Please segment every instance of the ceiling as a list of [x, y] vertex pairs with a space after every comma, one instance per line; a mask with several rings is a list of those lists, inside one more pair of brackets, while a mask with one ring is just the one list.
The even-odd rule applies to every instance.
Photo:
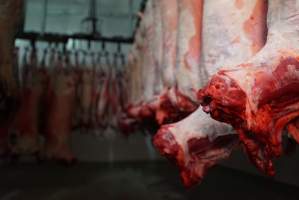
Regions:
[[[136, 14], [138, 11], [142, 0], [96, 0], [97, 6], [98, 28], [102, 35], [109, 36], [131, 36], [135, 26]], [[70, 33], [84, 32], [88, 31], [90, 27], [88, 23], [83, 23], [83, 20], [88, 16], [89, 10], [89, 0], [48, 0], [48, 3], [45, 21], [46, 22], [45, 31], [48, 32], [63, 33], [72, 34]], [[42, 31], [45, 4], [46, 0], [27, 0], [26, 8], [25, 31]]]

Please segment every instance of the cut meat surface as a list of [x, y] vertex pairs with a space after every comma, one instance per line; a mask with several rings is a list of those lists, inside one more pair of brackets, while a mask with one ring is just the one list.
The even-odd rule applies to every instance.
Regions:
[[[212, 116], [216, 119], [230, 123], [236, 128], [241, 135], [250, 156], [260, 170], [273, 174], [273, 169], [268, 169], [272, 164], [272, 158], [281, 155], [282, 151], [282, 132], [287, 124], [298, 117], [299, 83], [298, 75], [297, 71], [299, 68], [298, 54], [287, 50], [281, 50], [270, 56], [269, 53], [274, 50], [266, 48], [260, 54], [263, 58], [250, 62], [246, 65], [242, 65], [237, 69], [218, 72], [218, 75], [214, 76], [207, 89], [203, 90], [200, 94], [203, 100], [204, 110], [211, 112]], [[294, 138], [297, 138], [293, 128], [290, 133], [294, 133]], [[251, 145], [246, 144], [250, 139], [253, 144]], [[289, 128], [294, 127], [290, 124]], [[244, 77], [243, 80], [238, 77]]]
[[297, 136], [297, 125], [295, 120], [299, 115], [299, 48], [298, 43], [299, 33], [297, 25], [299, 21], [299, 0], [269, 0], [268, 25], [268, 33], [267, 42], [264, 48], [251, 59], [235, 67], [228, 67], [221, 70], [214, 76], [206, 87], [199, 92], [199, 97], [205, 111], [210, 112], [212, 117], [218, 120], [232, 124], [240, 135], [240, 138], [243, 143], [251, 161], [262, 171], [270, 175], [274, 175], [273, 159], [283, 153], [282, 142], [282, 133], [284, 128], [288, 127], [289, 132], [296, 140]]
[[207, 169], [216, 164], [220, 160], [228, 157], [233, 149], [238, 143], [237, 137], [234, 132], [231, 126], [225, 124], [211, 119], [209, 115], [204, 113], [201, 109], [197, 109], [195, 112], [183, 120], [177, 123], [163, 126], [155, 136], [153, 141], [156, 147], [161, 153], [161, 154], [174, 161], [179, 166], [182, 179], [185, 186], [189, 187], [201, 181], [205, 174]]

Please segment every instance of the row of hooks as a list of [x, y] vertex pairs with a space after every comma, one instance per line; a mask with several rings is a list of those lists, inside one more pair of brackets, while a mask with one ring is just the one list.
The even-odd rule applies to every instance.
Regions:
[[[29, 54], [31, 56], [37, 57], [37, 56], [40, 52], [42, 56], [41, 57], [43, 61], [46, 56], [52, 55], [52, 57], [61, 58], [63, 57], [72, 58], [75, 62], [81, 59], [83, 64], [87, 61], [85, 60], [95, 61], [98, 63], [104, 63], [108, 65], [109, 67], [112, 63], [114, 66], [124, 66], [126, 62], [126, 57], [124, 53], [123, 53], [121, 49], [118, 49], [117, 52], [111, 53], [107, 50], [103, 51], [97, 51], [78, 49], [63, 51], [62, 51], [54, 46], [49, 46], [45, 48], [44, 48], [40, 51], [35, 47], [36, 48], [25, 47], [24, 50], [24, 57], [22, 58], [27, 58]], [[111, 61], [112, 58], [112, 62]]]

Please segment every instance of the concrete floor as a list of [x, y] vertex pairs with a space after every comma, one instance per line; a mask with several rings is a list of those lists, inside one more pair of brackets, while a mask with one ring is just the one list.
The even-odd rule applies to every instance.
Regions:
[[257, 200], [261, 199], [282, 200], [299, 200], [299, 188], [279, 183], [267, 178], [252, 175], [222, 167], [214, 167], [208, 174], [203, 183], [187, 191], [182, 185], [179, 178], [177, 169], [172, 165], [166, 162], [151, 163], [141, 162], [137, 163], [126, 163], [102, 164], [82, 163], [72, 167], [64, 167], [52, 164], [34, 165], [34, 164], [2, 165], [0, 168], [0, 200], [92, 200], [96, 199], [111, 200], [109, 199], [118, 200], [176, 200], [186, 199], [195, 200], [217, 200], [221, 199], [240, 200]]

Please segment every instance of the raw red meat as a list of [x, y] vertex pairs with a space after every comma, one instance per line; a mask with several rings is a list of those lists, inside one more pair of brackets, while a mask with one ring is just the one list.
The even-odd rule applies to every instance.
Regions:
[[[190, 91], [196, 91], [198, 88], [194, 85], [197, 85], [199, 79], [196, 75], [199, 64], [201, 17], [201, 1], [194, 1], [192, 6], [185, 2], [171, 1], [163, 1], [153, 0], [148, 2], [139, 28], [135, 37], [135, 43], [131, 52], [129, 62], [134, 69], [130, 71], [131, 90], [136, 98], [129, 99], [128, 110], [128, 115], [141, 121], [150, 121], [156, 124], [162, 124], [169, 122], [177, 121], [195, 110], [197, 106], [193, 100], [196, 99], [195, 93]], [[180, 29], [180, 41], [177, 36], [177, 29], [178, 19], [185, 23], [189, 25]], [[188, 86], [188, 92], [183, 95], [188, 83], [193, 84]], [[189, 34], [186, 34], [186, 28], [190, 28]], [[176, 76], [175, 72], [182, 75]], [[192, 42], [198, 46], [191, 45]]]
[[17, 32], [20, 27], [22, 20], [24, 8], [24, 0], [0, 0], [0, 10], [1, 14], [0, 21], [0, 52], [1, 56], [0, 61], [0, 80], [1, 102], [0, 108], [1, 112], [0, 121], [0, 155], [7, 153], [8, 149], [8, 141], [10, 126], [12, 122], [12, 117], [15, 113], [16, 109], [16, 101], [18, 93], [17, 88], [17, 84], [16, 78], [14, 72], [14, 65], [15, 61], [13, 56], [14, 54], [14, 44], [15, 36]]
[[15, 36], [21, 24], [24, 10], [24, 0], [13, 0], [15, 1], [7, 0], [0, 0], [0, 10], [1, 14], [0, 21], [0, 52], [1, 56], [0, 63], [0, 82], [5, 85], [5, 89], [8, 96], [12, 96], [17, 94], [16, 76], [14, 78], [14, 73], [13, 66], [14, 62], [13, 58], [14, 44]]
[[[283, 129], [288, 127], [289, 133], [294, 139], [298, 138], [298, 130], [296, 120], [299, 115], [299, 72], [298, 28], [297, 25], [299, 21], [299, 1], [293, 0], [269, 0], [268, 21], [268, 33], [267, 42], [264, 48], [253, 58], [235, 67], [225, 68], [221, 70], [212, 78], [207, 86], [199, 92], [199, 97], [205, 111], [211, 113], [212, 118], [232, 124], [239, 134], [239, 137], [243, 144], [252, 162], [262, 171], [270, 175], [274, 175], [273, 159], [282, 154], [282, 137]], [[254, 23], [249, 26], [253, 26], [248, 30], [254, 30]], [[244, 29], [249, 29], [245, 25]]]
[[[184, 70], [185, 65], [180, 66], [177, 63], [177, 51], [182, 53], [178, 56], [185, 56], [182, 47], [179, 51], [178, 40], [178, 31], [179, 9], [177, 0], [162, 0], [159, 5], [160, 5], [161, 14], [162, 30], [163, 30], [162, 41], [164, 51], [162, 53], [162, 61], [160, 67], [160, 73], [162, 76], [163, 89], [160, 93], [159, 97], [157, 97], [155, 102], [151, 106], [155, 113], [156, 122], [161, 125], [167, 123], [178, 121], [186, 116], [196, 108], [196, 105], [186, 96], [182, 95], [179, 91], [179, 85], [182, 85], [183, 80], [174, 74], [179, 73], [176, 68]], [[196, 31], [200, 31], [200, 27], [196, 26], [196, 22], [201, 22], [201, 18], [192, 25], [196, 27]], [[189, 35], [184, 35], [185, 38], [193, 37], [192, 33]], [[181, 43], [189, 41], [187, 39], [181, 42]], [[198, 39], [199, 34], [195, 37]], [[179, 7], [183, 10], [185, 8]], [[184, 75], [190, 75], [190, 73]], [[182, 21], [185, 19], [181, 19]], [[198, 58], [194, 58], [195, 60]], [[195, 65], [192, 67], [196, 67]]]
[[101, 84], [102, 85], [101, 88], [98, 100], [97, 110], [96, 117], [97, 115], [97, 120], [99, 127], [104, 129], [107, 125], [108, 121], [108, 117], [106, 118], [107, 111], [109, 102], [109, 74], [107, 73], [106, 72], [102, 79]]
[[91, 123], [91, 118], [90, 120], [91, 114], [92, 97], [93, 87], [93, 71], [85, 66], [85, 69], [82, 70], [81, 77], [81, 81], [79, 85], [80, 85], [81, 89], [81, 93], [79, 94], [81, 98], [80, 97], [81, 102], [80, 100], [81, 113], [80, 111], [81, 121], [80, 126], [83, 127], [87, 128], [90, 127]]
[[63, 66], [63, 61], [62, 63], [61, 57], [58, 61], [51, 74], [50, 91], [47, 97], [49, 100], [48, 107], [48, 112], [46, 130], [46, 138], [45, 153], [47, 158], [66, 162], [67, 163], [72, 163], [75, 159], [75, 158], [70, 148], [70, 139], [72, 127], [72, 119], [74, 111], [76, 78], [74, 71], [70, 68], [65, 68], [70, 66], [69, 65]]
[[237, 136], [230, 126], [216, 121], [212, 119], [199, 108], [195, 112], [183, 120], [177, 123], [163, 126], [154, 137], [154, 143], [156, 147], [160, 152], [160, 153], [176, 163], [180, 169], [181, 177], [185, 186], [189, 187], [201, 181], [205, 174], [207, 169], [215, 165], [220, 160], [228, 157], [233, 149], [238, 143]]
[[151, 0], [153, 1], [148, 1], [147, 9], [145, 10], [144, 19], [144, 29], [145, 37], [143, 43], [143, 47], [142, 51], [144, 55], [143, 54], [142, 67], [141, 71], [143, 86], [142, 84], [143, 95], [141, 99], [141, 103], [139, 115], [140, 118], [149, 119], [154, 119], [156, 110], [158, 105], [158, 99], [162, 91], [161, 70], [163, 50], [162, 47], [162, 25], [161, 16], [160, 1], [156, 0]]
[[[132, 52], [134, 50], [131, 50], [131, 53], [129, 53], [127, 64], [125, 68], [125, 70], [123, 74], [123, 86], [124, 90], [123, 91], [125, 94], [123, 100], [123, 110], [119, 117], [119, 119], [118, 123], [120, 128], [125, 135], [127, 135], [134, 132], [138, 123], [138, 111], [134, 111], [133, 101], [134, 102], [138, 101], [137, 98], [138, 97], [137, 93], [140, 92], [139, 87], [140, 86], [138, 82], [140, 79], [139, 72], [140, 68], [138, 67], [141, 67], [136, 64], [138, 58], [134, 56]], [[136, 47], [136, 43], [134, 43], [133, 48]]]
[[[258, 49], [263, 47], [264, 42], [264, 35], [266, 28], [265, 15], [260, 14], [265, 11], [266, 5], [266, 1], [245, 1], [243, 7], [236, 6], [235, 2], [228, 0], [210, 0], [204, 2], [203, 30], [202, 59], [199, 71], [200, 82], [196, 88], [200, 88], [215, 71], [224, 63], [232, 63], [237, 64], [252, 57]], [[202, 180], [207, 169], [214, 165], [220, 160], [228, 157], [233, 149], [238, 143], [237, 136], [230, 126], [216, 121], [212, 119], [199, 108], [194, 113], [177, 123], [163, 126], [154, 138], [154, 144], [162, 154], [176, 161], [180, 169], [183, 181], [186, 186], [190, 186]], [[242, 29], [243, 26], [250, 18], [254, 12], [256, 17], [255, 37], [249, 37]], [[219, 32], [224, 33], [219, 36]], [[225, 10], [228, 12], [221, 12]], [[253, 51], [252, 46], [255, 47]]]
[[12, 125], [12, 130], [16, 135], [16, 143], [13, 147], [11, 151], [15, 154], [29, 154], [38, 153], [40, 149], [39, 138], [39, 115], [41, 107], [41, 100], [45, 85], [43, 85], [43, 79], [45, 78], [43, 72], [38, 69], [37, 57], [35, 50], [32, 50], [30, 57], [30, 62], [26, 64], [26, 59], [24, 59], [25, 70], [23, 80], [23, 86], [21, 89], [19, 98], [20, 104], [19, 108], [16, 114], [14, 121]]

